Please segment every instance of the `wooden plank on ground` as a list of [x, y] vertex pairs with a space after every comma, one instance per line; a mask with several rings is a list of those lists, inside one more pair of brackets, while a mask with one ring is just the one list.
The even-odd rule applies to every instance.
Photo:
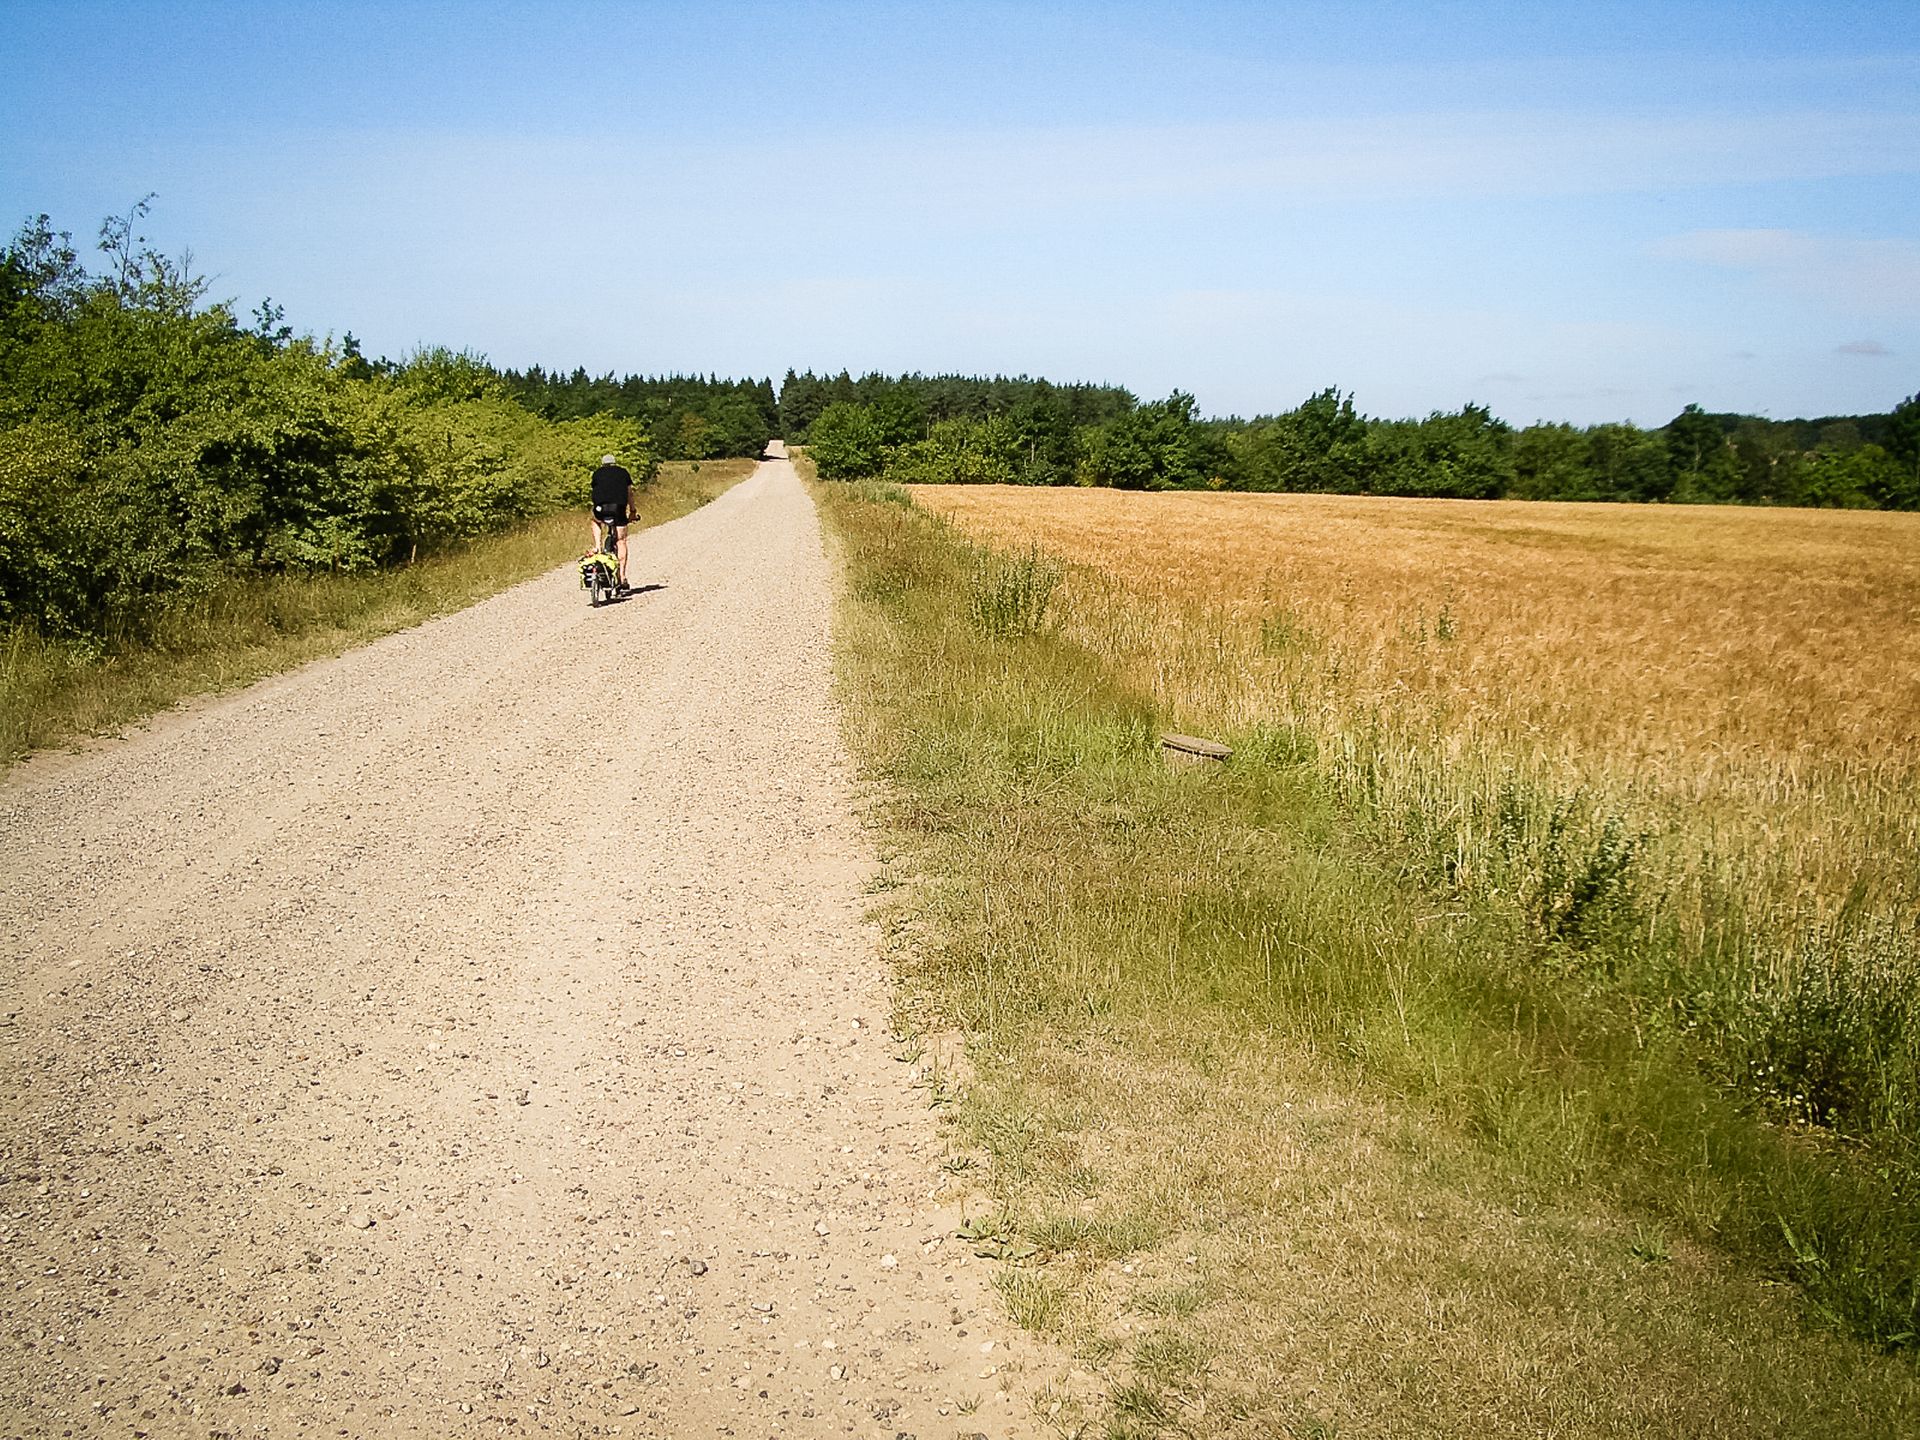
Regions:
[[1209, 760], [1223, 761], [1231, 757], [1231, 748], [1217, 742], [1183, 734], [1167, 733], [1160, 737], [1162, 746], [1170, 751]]

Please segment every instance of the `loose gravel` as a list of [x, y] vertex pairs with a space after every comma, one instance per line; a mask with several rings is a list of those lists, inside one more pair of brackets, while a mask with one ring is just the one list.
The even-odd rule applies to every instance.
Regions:
[[645, 592], [594, 612], [568, 568], [478, 606], [155, 724], [126, 740], [17, 767], [0, 791], [0, 1432], [11, 1435], [1020, 1435], [1046, 1358], [994, 1319], [982, 1262], [958, 1240], [927, 1100], [889, 1033], [886, 974], [860, 898], [872, 868], [829, 698], [830, 574], [811, 502], [786, 461], [774, 461], [694, 516], [635, 537], [629, 575]]

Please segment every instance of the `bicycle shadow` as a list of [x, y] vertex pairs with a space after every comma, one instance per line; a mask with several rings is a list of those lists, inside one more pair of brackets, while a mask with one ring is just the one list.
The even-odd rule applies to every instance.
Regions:
[[636, 597], [663, 590], [668, 587], [663, 581], [629, 588], [610, 598], [606, 604], [617, 604]]

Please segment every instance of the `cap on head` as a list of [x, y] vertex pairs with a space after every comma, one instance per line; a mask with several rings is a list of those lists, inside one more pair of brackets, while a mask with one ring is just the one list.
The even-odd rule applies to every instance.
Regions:
[[600, 462], [603, 465], [613, 465], [617, 464], [617, 457], [610, 453], [602, 456]]

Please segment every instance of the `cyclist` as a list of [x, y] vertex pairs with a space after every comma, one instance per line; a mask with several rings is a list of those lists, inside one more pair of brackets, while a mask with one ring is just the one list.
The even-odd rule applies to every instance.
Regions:
[[616, 583], [622, 591], [626, 588], [627, 546], [627, 530], [630, 520], [632, 477], [613, 454], [605, 454], [592, 476], [590, 488], [593, 549], [598, 550], [602, 542], [603, 527], [612, 526], [618, 551]]

